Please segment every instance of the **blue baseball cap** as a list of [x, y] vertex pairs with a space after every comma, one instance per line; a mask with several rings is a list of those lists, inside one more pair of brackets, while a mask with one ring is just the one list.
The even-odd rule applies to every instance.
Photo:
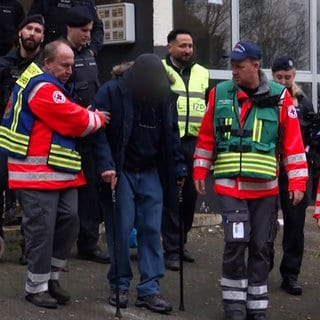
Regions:
[[260, 60], [262, 58], [261, 49], [254, 43], [250, 41], [240, 41], [235, 44], [235, 45], [231, 52], [230, 52], [222, 57], [226, 58], [230, 58], [232, 60], [243, 60], [248, 58]]

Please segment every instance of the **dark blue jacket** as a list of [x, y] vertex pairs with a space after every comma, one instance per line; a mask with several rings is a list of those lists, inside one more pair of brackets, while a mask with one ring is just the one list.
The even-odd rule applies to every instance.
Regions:
[[[111, 114], [111, 121], [105, 130], [97, 133], [94, 138], [95, 152], [97, 163], [99, 173], [114, 169], [118, 175], [121, 173], [124, 162], [125, 152], [131, 133], [134, 119], [133, 108], [133, 100], [128, 85], [130, 69], [122, 75], [105, 83], [99, 90], [92, 105], [93, 109], [98, 109], [102, 111], [109, 111]], [[168, 86], [167, 96], [162, 99], [162, 113], [163, 133], [159, 161], [160, 176], [164, 177], [168, 174], [175, 174], [176, 180], [187, 175], [187, 171], [180, 145], [179, 131], [177, 122], [178, 118], [176, 106], [177, 95], [171, 91]], [[141, 144], [141, 148], [145, 147]]]

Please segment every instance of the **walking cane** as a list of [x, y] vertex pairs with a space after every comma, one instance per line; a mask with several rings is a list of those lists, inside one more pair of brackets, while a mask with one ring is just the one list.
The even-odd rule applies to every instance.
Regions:
[[113, 190], [112, 188], [112, 227], [113, 245], [114, 265], [114, 269], [116, 281], [116, 309], [115, 318], [118, 319], [122, 318], [121, 312], [120, 310], [119, 289], [119, 281], [118, 260], [118, 243], [116, 235], [117, 235], [116, 230], [116, 219], [117, 215], [116, 200], [116, 193], [115, 186]]
[[182, 196], [182, 186], [179, 186], [179, 260], [180, 290], [180, 303], [179, 308], [180, 312], [185, 310], [184, 303], [184, 294], [183, 275], [183, 264], [184, 244], [184, 226], [182, 208], [183, 199]]

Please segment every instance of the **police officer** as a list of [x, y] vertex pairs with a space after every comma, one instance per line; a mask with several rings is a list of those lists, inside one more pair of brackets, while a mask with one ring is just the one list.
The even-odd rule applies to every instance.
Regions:
[[[67, 26], [67, 39], [73, 49], [75, 57], [75, 62], [72, 75], [67, 83], [67, 85], [71, 90], [77, 103], [84, 107], [88, 107], [92, 102], [99, 85], [98, 76], [98, 71], [95, 58], [90, 52], [90, 48], [88, 46], [88, 42], [93, 25], [93, 18], [87, 7], [83, 6], [74, 6], [68, 10], [66, 22]], [[109, 262], [109, 258], [103, 253], [97, 244], [99, 236], [99, 223], [103, 220], [99, 205], [98, 184], [92, 150], [89, 142], [87, 138], [80, 138], [77, 142], [79, 151], [82, 157], [82, 166], [86, 178], [87, 184], [79, 188], [79, 205], [80, 229], [77, 244], [79, 257], [101, 263], [105, 263]]]
[[16, 0], [0, 0], [0, 56], [7, 54], [13, 46], [15, 36], [19, 25], [25, 16], [23, 8], [20, 2]]
[[[290, 294], [295, 295], [302, 295], [302, 288], [297, 282], [303, 257], [304, 245], [304, 229], [306, 210], [308, 203], [307, 194], [298, 205], [293, 206], [288, 191], [288, 178], [284, 168], [283, 162], [280, 162], [280, 169], [279, 181], [280, 193], [280, 201], [284, 222], [282, 248], [283, 248], [283, 255], [280, 266], [280, 271], [283, 280], [281, 284], [281, 288]], [[300, 123], [300, 127], [305, 146], [307, 143], [306, 128], [308, 124], [306, 117], [308, 113], [314, 111], [312, 104], [300, 87], [295, 82], [295, 77], [296, 73], [293, 58], [286, 56], [282, 56], [273, 60], [272, 69], [273, 80], [286, 86], [292, 96], [294, 104], [296, 108]]]
[[[197, 196], [192, 179], [193, 155], [197, 137], [201, 121], [206, 108], [206, 91], [209, 85], [209, 75], [208, 70], [196, 63], [193, 58], [193, 39], [190, 31], [177, 29], [170, 32], [167, 37], [168, 56], [162, 61], [167, 71], [173, 77], [174, 82], [171, 86], [172, 90], [179, 94], [179, 98], [177, 103], [179, 120], [179, 126], [181, 142], [188, 169], [188, 177], [183, 185], [181, 212], [184, 222], [184, 242], [187, 243], [187, 235], [192, 226]], [[175, 181], [171, 181], [171, 186], [165, 193], [165, 207], [162, 225], [162, 234], [166, 268], [172, 270], [179, 270], [179, 210], [177, 206], [178, 201], [176, 196], [172, 200], [172, 194], [177, 194]], [[193, 262], [194, 258], [186, 248], [184, 248], [183, 259], [188, 262]]]
[[[36, 60], [39, 54], [41, 45], [44, 39], [44, 18], [38, 14], [36, 15], [27, 16], [21, 23], [18, 28], [18, 36], [19, 44], [17, 48], [0, 58], [0, 85], [1, 89], [0, 94], [0, 114], [2, 119], [5, 108], [11, 94], [15, 82], [28, 65], [34, 60]], [[7, 158], [5, 154], [0, 153], [1, 190], [0, 191], [1, 196], [0, 199], [0, 210], [1, 218], [2, 220], [3, 206], [3, 192], [7, 184]], [[8, 192], [13, 193], [15, 192], [6, 190], [6, 206], [5, 221], [10, 221], [15, 219], [15, 215], [14, 212], [9, 210], [8, 205]], [[21, 264], [26, 264], [23, 242], [22, 244], [22, 254], [19, 260]], [[13, 216], [9, 213], [13, 212]]]
[[97, 55], [103, 44], [103, 38], [104, 34], [103, 25], [102, 21], [98, 17], [96, 11], [95, 4], [95, 0], [34, 0], [32, 4], [30, 9], [29, 14], [39, 13], [43, 15], [45, 19], [47, 28], [46, 27], [45, 42], [47, 43], [56, 39], [62, 36], [66, 36], [66, 26], [67, 12], [71, 7], [75, 6], [82, 5], [88, 8], [92, 16], [93, 21], [93, 25], [91, 33], [90, 48], [91, 52], [95, 55]]

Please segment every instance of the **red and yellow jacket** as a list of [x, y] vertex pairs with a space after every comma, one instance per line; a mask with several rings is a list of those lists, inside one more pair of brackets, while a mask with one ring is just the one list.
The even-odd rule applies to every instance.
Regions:
[[[308, 176], [308, 170], [304, 148], [301, 137], [299, 123], [292, 99], [286, 88], [282, 93], [280, 101], [279, 112], [279, 144], [276, 155], [278, 161], [280, 148], [282, 156], [289, 179], [289, 191], [297, 190], [305, 192]], [[215, 109], [215, 87], [210, 93], [206, 112], [202, 121], [194, 156], [193, 180], [204, 180], [213, 164], [214, 167], [214, 156], [216, 144], [215, 137], [214, 119]], [[214, 189], [216, 193], [242, 199], [253, 199], [278, 194], [278, 169], [274, 179], [262, 179], [239, 175], [215, 179]], [[237, 88], [235, 100], [242, 101], [241, 106], [241, 111], [239, 117], [239, 124], [240, 128], [244, 128], [246, 121], [246, 116], [253, 104], [252, 99], [244, 92]], [[229, 155], [226, 152], [225, 156]]]

